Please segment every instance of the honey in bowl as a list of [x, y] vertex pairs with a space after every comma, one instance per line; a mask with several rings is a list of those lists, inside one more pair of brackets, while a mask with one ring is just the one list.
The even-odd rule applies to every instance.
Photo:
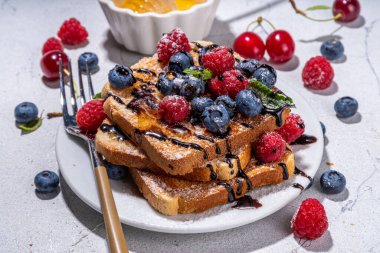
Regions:
[[120, 8], [127, 8], [132, 10], [137, 13], [141, 13], [152, 12], [161, 14], [176, 10], [186, 10], [190, 9], [194, 5], [206, 2], [208, 0], [159, 0], [161, 1], [153, 0], [113, 0], [115, 5]]

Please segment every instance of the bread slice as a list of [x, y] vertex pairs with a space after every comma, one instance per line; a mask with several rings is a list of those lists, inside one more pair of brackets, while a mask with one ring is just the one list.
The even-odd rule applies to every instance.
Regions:
[[167, 215], [173, 215], [189, 213], [200, 212], [225, 203], [231, 202], [243, 196], [249, 189], [247, 182], [248, 179], [252, 188], [256, 188], [267, 185], [277, 184], [287, 179], [294, 174], [295, 167], [294, 160], [294, 154], [289, 148], [279, 162], [261, 164], [252, 159], [249, 164], [244, 170], [247, 179], [239, 176], [227, 181], [214, 181], [205, 183], [199, 182], [193, 182], [169, 176], [155, 174], [151, 172], [133, 169], [129, 169], [130, 174], [144, 197], [150, 204], [154, 208], [161, 213]]
[[[130, 68], [134, 70], [134, 75], [137, 81], [133, 86], [125, 89], [114, 89], [108, 82], [104, 87], [102, 93], [104, 98], [109, 97], [105, 100], [104, 107], [107, 116], [135, 143], [143, 150], [153, 163], [170, 175], [184, 175], [192, 172], [194, 168], [201, 167], [204, 163], [222, 156], [250, 143], [265, 132], [277, 129], [290, 113], [290, 109], [286, 108], [273, 114], [259, 115], [255, 117], [247, 118], [237, 116], [230, 124], [230, 130], [226, 136], [219, 137], [210, 133], [201, 125], [191, 124], [190, 122], [184, 123], [179, 127], [171, 127], [158, 120], [157, 111], [158, 104], [162, 98], [162, 94], [156, 89], [155, 84], [159, 73], [165, 72], [156, 55], [142, 59]], [[206, 46], [213, 43], [201, 41], [197, 43], [191, 43], [193, 57], [195, 65], [198, 65], [199, 54], [197, 50], [202, 46]], [[235, 58], [242, 59], [237, 54]]]

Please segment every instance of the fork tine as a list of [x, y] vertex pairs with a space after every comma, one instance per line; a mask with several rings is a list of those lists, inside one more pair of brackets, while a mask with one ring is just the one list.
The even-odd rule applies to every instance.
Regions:
[[72, 69], [71, 64], [71, 60], [69, 60], [68, 63], [69, 70], [70, 76], [70, 87], [71, 99], [71, 103], [73, 111], [74, 117], [76, 114], [78, 109], [77, 104], [75, 92], [74, 85]]
[[84, 92], [82, 76], [82, 73], [79, 62], [79, 58], [78, 60], [78, 70], [79, 80], [80, 96], [80, 100], [82, 105], [84, 105], [86, 102], [86, 100]]
[[67, 103], [65, 91], [65, 87], [63, 71], [63, 64], [61, 59], [59, 59], [59, 70], [60, 88], [60, 99], [63, 116], [65, 126], [67, 126], [69, 121], [69, 117], [70, 117], [68, 113]]
[[86, 61], [86, 72], [87, 78], [89, 89], [90, 99], [91, 99], [95, 96], [93, 87], [91, 78], [91, 74], [88, 67], [88, 63]]

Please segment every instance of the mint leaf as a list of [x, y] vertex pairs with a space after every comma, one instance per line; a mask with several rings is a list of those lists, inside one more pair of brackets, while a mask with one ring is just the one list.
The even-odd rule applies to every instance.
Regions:
[[306, 9], [306, 11], [322, 10], [326, 10], [331, 9], [331, 7], [324, 5], [315, 5], [317, 6], [312, 6]]
[[102, 97], [101, 98], [101, 93], [100, 92], [96, 94], [95, 95], [93, 98], [94, 99], [101, 99]]
[[200, 78], [202, 80], [207, 82], [208, 80], [212, 79], [212, 73], [209, 69], [197, 70], [193, 70], [189, 68], [188, 68], [183, 71], [186, 74], [191, 75], [195, 77]]

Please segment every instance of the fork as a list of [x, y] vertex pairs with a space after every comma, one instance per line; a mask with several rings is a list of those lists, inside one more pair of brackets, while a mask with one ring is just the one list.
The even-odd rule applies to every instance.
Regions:
[[[69, 83], [71, 96], [70, 101], [72, 108], [73, 114], [69, 115], [65, 90], [64, 71], [62, 62], [60, 59], [59, 64], [60, 92], [60, 99], [65, 129], [68, 134], [78, 137], [86, 141], [88, 145], [91, 160], [96, 180], [99, 198], [104, 219], [108, 241], [109, 249], [111, 253], [125, 253], [129, 251], [126, 243], [116, 207], [107, 174], [106, 168], [103, 166], [102, 161], [95, 150], [95, 143], [92, 137], [90, 138], [81, 132], [76, 122], [76, 116], [78, 109], [78, 107], [71, 65], [71, 60], [68, 61]], [[84, 92], [82, 77], [82, 73], [78, 61], [79, 87], [79, 99], [82, 106], [86, 102], [86, 98]], [[88, 66], [86, 66], [87, 81], [89, 90], [90, 99], [94, 97], [94, 91], [91, 79], [91, 75]]]

